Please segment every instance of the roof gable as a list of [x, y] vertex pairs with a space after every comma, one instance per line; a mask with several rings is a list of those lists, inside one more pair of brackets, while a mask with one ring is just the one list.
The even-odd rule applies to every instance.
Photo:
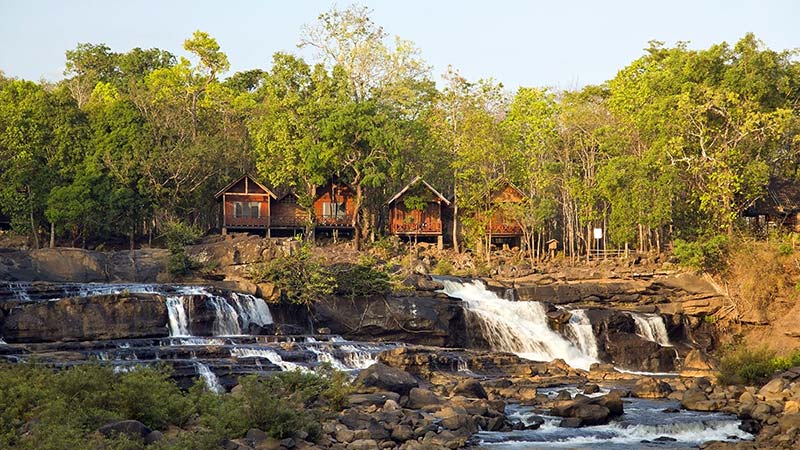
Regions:
[[224, 194], [232, 190], [236, 190], [237, 193], [252, 193], [256, 194], [260, 193], [267, 194], [276, 200], [277, 197], [271, 190], [259, 182], [250, 174], [244, 174], [227, 185], [218, 192], [215, 196], [215, 198], [219, 198]]
[[447, 205], [450, 205], [451, 202], [418, 175], [412, 181], [408, 183], [405, 187], [396, 194], [388, 201], [385, 203], [388, 205], [394, 202], [407, 192], [414, 185], [419, 182], [422, 182], [425, 187], [429, 190], [439, 199]]

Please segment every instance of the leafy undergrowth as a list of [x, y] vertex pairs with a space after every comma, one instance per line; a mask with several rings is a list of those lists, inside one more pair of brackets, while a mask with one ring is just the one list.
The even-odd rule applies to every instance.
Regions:
[[127, 373], [116, 373], [108, 366], [86, 365], [58, 371], [31, 364], [0, 365], [0, 448], [51, 450], [118, 449], [134, 450], [144, 448], [144, 444], [120, 437], [111, 439], [103, 437], [94, 430], [109, 422], [128, 419], [137, 420], [156, 430], [169, 430], [163, 439], [146, 448], [157, 450], [199, 450], [220, 448], [220, 440], [242, 437], [249, 428], [257, 428], [276, 438], [301, 435], [312, 441], [319, 433], [319, 422], [324, 415], [341, 408], [344, 397], [350, 392], [347, 376], [324, 365], [315, 373], [284, 372], [267, 377], [246, 376], [240, 379], [240, 388], [229, 394], [213, 394], [200, 381], [187, 391], [182, 391], [170, 377], [167, 367], [151, 368], [142, 367]]
[[718, 380], [722, 383], [728, 385], [760, 385], [765, 383], [774, 375], [793, 367], [800, 366], [800, 348], [785, 356], [778, 356], [776, 352], [766, 347], [749, 348], [738, 342], [723, 349], [718, 369]]

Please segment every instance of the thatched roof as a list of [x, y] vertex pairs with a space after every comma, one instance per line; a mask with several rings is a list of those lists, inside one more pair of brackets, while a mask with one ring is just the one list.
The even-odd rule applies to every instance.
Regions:
[[795, 214], [800, 212], [800, 184], [797, 180], [781, 178], [772, 178], [769, 183], [766, 194], [759, 199], [749, 208], [745, 212], [745, 216], [751, 216], [766, 215], [775, 216]]

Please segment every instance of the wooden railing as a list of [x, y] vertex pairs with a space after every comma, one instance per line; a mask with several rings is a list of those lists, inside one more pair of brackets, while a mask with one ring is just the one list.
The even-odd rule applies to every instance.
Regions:
[[392, 225], [392, 233], [398, 233], [410, 234], [419, 233], [442, 233], [442, 224], [440, 220], [432, 223], [428, 222], [422, 223], [418, 223], [394, 222]]
[[352, 227], [352, 216], [348, 215], [328, 216], [323, 216], [316, 217], [315, 224], [316, 226], [329, 227], [342, 227], [346, 228], [348, 227]]
[[256, 218], [250, 217], [227, 217], [225, 226], [229, 227], [236, 227], [259, 228], [266, 228], [270, 226], [270, 217], [269, 216], [265, 217], [260, 217]]

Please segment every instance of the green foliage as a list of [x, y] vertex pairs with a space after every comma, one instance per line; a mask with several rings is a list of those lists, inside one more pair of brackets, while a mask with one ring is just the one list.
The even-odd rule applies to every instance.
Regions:
[[298, 304], [312, 304], [333, 293], [336, 287], [336, 280], [325, 267], [312, 258], [310, 243], [304, 242], [297, 250], [285, 256], [278, 256], [266, 262], [252, 265], [249, 269], [249, 276], [256, 282], [271, 282], [279, 289], [283, 300]]
[[787, 356], [776, 356], [775, 352], [765, 347], [753, 349], [748, 348], [738, 341], [723, 350], [719, 366], [718, 380], [724, 384], [762, 385], [774, 375], [790, 368], [800, 366], [800, 350], [796, 350]]
[[58, 372], [32, 364], [0, 365], [0, 447], [28, 450], [49, 449], [57, 450], [72, 449], [89, 450], [99, 448], [114, 450], [144, 449], [143, 445], [123, 438], [106, 439], [93, 432], [100, 426], [111, 421], [137, 419], [153, 429], [165, 430], [169, 427], [187, 427], [147, 448], [163, 450], [209, 450], [219, 448], [219, 440], [241, 438], [249, 428], [258, 428], [277, 438], [290, 437], [301, 431], [307, 432], [312, 439], [319, 435], [319, 421], [326, 413], [340, 409], [346, 396], [352, 392], [347, 375], [322, 364], [315, 373], [285, 372], [262, 378], [250, 376], [241, 379], [241, 390], [231, 394], [215, 394], [206, 389], [201, 381], [186, 391], [181, 391], [166, 369], [140, 367], [130, 372], [116, 373], [109, 367], [94, 365], [77, 366]]
[[436, 263], [431, 272], [436, 275], [447, 276], [453, 274], [455, 270], [453, 264], [449, 261], [445, 259], [439, 259]]
[[197, 266], [186, 253], [186, 246], [195, 243], [202, 235], [200, 229], [195, 226], [178, 221], [169, 221], [164, 226], [163, 235], [170, 253], [170, 257], [168, 261], [167, 269], [171, 275], [187, 275]]
[[378, 268], [373, 258], [365, 257], [356, 264], [348, 263], [340, 263], [326, 266], [316, 261], [311, 254], [311, 246], [305, 242], [298, 250], [287, 256], [280, 256], [263, 263], [254, 265], [250, 268], [249, 275], [256, 282], [271, 281], [281, 292], [283, 301], [300, 304], [311, 304], [333, 294], [352, 297], [366, 297], [376, 295], [384, 295], [390, 291], [389, 277], [384, 270]]
[[334, 291], [337, 295], [352, 297], [366, 297], [378, 295], [386, 295], [390, 290], [390, 285], [389, 276], [382, 269], [377, 267], [376, 262], [371, 258], [363, 258], [356, 264], [345, 263], [335, 264], [329, 267], [330, 272], [336, 283]]
[[709, 238], [690, 242], [679, 239], [674, 240], [674, 247], [673, 251], [680, 264], [699, 270], [703, 270], [711, 272], [719, 272], [725, 268], [725, 264], [726, 258], [730, 249], [730, 238], [725, 235], [716, 235]]

